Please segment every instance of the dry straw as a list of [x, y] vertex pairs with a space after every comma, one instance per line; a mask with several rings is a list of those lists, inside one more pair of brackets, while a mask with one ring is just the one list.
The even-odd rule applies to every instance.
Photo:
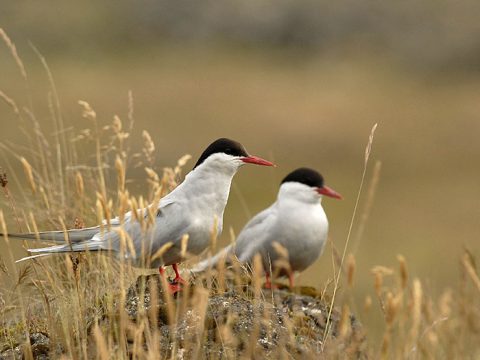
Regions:
[[347, 283], [350, 288], [352, 288], [354, 283], [354, 279], [355, 269], [356, 265], [355, 258], [352, 253], [347, 256], [346, 264], [347, 262]]
[[466, 253], [463, 257], [462, 260], [463, 265], [468, 274], [475, 285], [478, 291], [480, 291], [480, 279], [476, 272], [472, 263], [471, 257]]
[[24, 80], [27, 80], [27, 73], [25, 69], [25, 67], [20, 57], [17, 52], [16, 46], [15, 45], [11, 40], [10, 38], [2, 28], [0, 28], [0, 37], [10, 50], [11, 54], [17, 65]]
[[21, 157], [20, 159], [20, 163], [21, 162], [26, 176], [29, 182], [31, 189], [33, 193], [36, 193], [36, 184], [34, 179], [32, 167], [28, 161], [23, 157]]
[[20, 112], [17, 105], [13, 99], [8, 96], [2, 91], [0, 89], [0, 98], [4, 100], [12, 109], [17, 116], [18, 114], [19, 116]]
[[[372, 128], [370, 133], [368, 142], [365, 150], [364, 159], [364, 164], [363, 171], [355, 204], [352, 216], [350, 223], [346, 241], [344, 247], [340, 264], [340, 270], [343, 269], [343, 265], [345, 258], [347, 249], [351, 235], [361, 194], [366, 173], [373, 142], [375, 131], [377, 127], [376, 123]], [[333, 310], [334, 305], [337, 291], [339, 286], [340, 276], [343, 271], [338, 271], [335, 279], [335, 283], [332, 297], [331, 302], [329, 308], [329, 313], [327, 319], [326, 329], [324, 333], [322, 344], [322, 350], [324, 349], [327, 339], [330, 333], [331, 329], [330, 317]]]

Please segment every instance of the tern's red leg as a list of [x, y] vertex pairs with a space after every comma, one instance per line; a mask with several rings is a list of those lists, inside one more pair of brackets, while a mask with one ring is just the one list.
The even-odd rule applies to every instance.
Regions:
[[[171, 283], [167, 280], [169, 279], [166, 279], [168, 286], [169, 292], [173, 295], [178, 292], [182, 290], [181, 286], [179, 286], [177, 282]], [[159, 272], [161, 277], [165, 278], [165, 268], [162, 266], [159, 267]]]
[[272, 284], [271, 280], [270, 273], [266, 272], [265, 274], [266, 280], [265, 285], [264, 285], [266, 289], [275, 289], [276, 287], [276, 285], [274, 284]]
[[294, 287], [294, 276], [293, 272], [290, 272], [288, 276], [289, 277], [289, 281], [290, 289], [291, 291]]
[[182, 278], [178, 270], [178, 266], [177, 264], [173, 264], [172, 267], [175, 273], [175, 277], [173, 281], [173, 283], [177, 284], [182, 283], [180, 284], [185, 284], [186, 282], [186, 280]]

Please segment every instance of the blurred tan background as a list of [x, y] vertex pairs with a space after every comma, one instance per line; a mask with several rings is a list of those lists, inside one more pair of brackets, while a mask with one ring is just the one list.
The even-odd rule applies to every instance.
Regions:
[[[86, 127], [77, 100], [86, 100], [93, 106], [102, 122], [110, 123], [114, 114], [127, 118], [128, 90], [133, 90], [136, 131], [131, 141], [141, 143], [141, 129], [149, 130], [156, 145], [156, 170], [173, 165], [180, 156], [189, 152], [195, 159], [207, 144], [221, 135], [241, 141], [251, 153], [276, 161], [278, 168], [245, 167], [237, 175], [225, 216], [225, 229], [231, 227], [238, 233], [249, 217], [274, 201], [280, 180], [295, 167], [308, 166], [318, 169], [326, 178], [326, 183], [344, 195], [345, 201], [323, 200], [330, 221], [332, 242], [342, 252], [362, 172], [364, 150], [372, 125], [378, 123], [367, 179], [367, 186], [375, 160], [382, 161], [381, 177], [369, 220], [358, 244], [352, 238], [357, 264], [354, 298], [360, 308], [367, 293], [373, 293], [371, 268], [376, 265], [396, 266], [396, 254], [403, 254], [408, 262], [410, 274], [426, 280], [430, 287], [426, 291], [435, 294], [447, 286], [455, 286], [460, 255], [465, 246], [478, 255], [480, 227], [480, 41], [479, 2], [473, 1], [336, 2], [322, 1], [251, 1], [202, 2], [184, 1], [120, 1], [68, 3], [63, 1], [38, 2], [30, 1], [1, 3], [0, 24], [15, 42], [29, 74], [30, 88], [28, 92], [6, 47], [0, 43], [0, 89], [21, 104], [31, 102], [45, 131], [51, 129], [48, 112], [48, 79], [30, 43], [46, 57], [57, 85], [66, 124], [79, 130]], [[299, 283], [320, 286], [333, 277], [331, 251], [328, 245], [322, 258], [299, 278]], [[0, 101], [0, 125], [3, 140], [22, 145], [25, 141], [10, 107]], [[127, 173], [132, 191], [141, 193], [145, 183], [145, 173], [140, 169]], [[14, 220], [3, 197], [1, 206], [11, 224]], [[8, 153], [1, 153], [1, 161], [15, 161]], [[24, 254], [19, 245], [15, 252], [20, 256]], [[380, 313], [375, 303], [373, 318]]]

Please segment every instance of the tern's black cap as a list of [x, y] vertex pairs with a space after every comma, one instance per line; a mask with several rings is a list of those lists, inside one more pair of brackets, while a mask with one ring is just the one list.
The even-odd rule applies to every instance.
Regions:
[[207, 159], [211, 155], [217, 153], [224, 153], [229, 155], [242, 157], [243, 156], [248, 156], [247, 152], [243, 145], [233, 140], [225, 138], [221, 138], [216, 140], [207, 147], [201, 155], [194, 167], [194, 169]]
[[321, 174], [314, 170], [309, 168], [299, 168], [290, 173], [283, 179], [281, 184], [288, 182], [298, 182], [306, 185], [312, 187], [317, 187], [321, 188], [324, 184], [324, 180]]

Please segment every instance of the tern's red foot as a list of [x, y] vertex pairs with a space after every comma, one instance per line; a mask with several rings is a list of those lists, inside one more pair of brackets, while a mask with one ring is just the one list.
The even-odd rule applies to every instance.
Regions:
[[277, 285], [271, 282], [270, 275], [271, 274], [267, 273], [265, 274], [266, 280], [264, 287], [267, 289], [276, 289], [277, 287]]
[[279, 287], [275, 284], [270, 283], [272, 282], [266, 282], [264, 286], [266, 290], [267, 289], [274, 290], [278, 288]]
[[177, 264], [173, 264], [172, 267], [175, 273], [175, 277], [173, 281], [173, 283], [178, 284], [186, 284], [186, 280], [182, 278], [178, 270], [178, 266]]
[[[166, 281], [168, 286], [168, 290], [171, 295], [175, 295], [178, 292], [182, 291], [182, 286], [181, 286], [179, 281], [176, 281], [177, 276], [172, 283], [167, 279], [165, 277], [165, 268], [161, 266], [160, 268], [159, 266], [159, 272], [161, 277], [165, 278]], [[183, 279], [180, 280], [184, 281]], [[177, 270], [176, 273], [177, 275]]]
[[179, 292], [183, 290], [182, 286], [180, 284], [176, 283], [168, 283], [168, 290], [171, 295], [174, 295]]

